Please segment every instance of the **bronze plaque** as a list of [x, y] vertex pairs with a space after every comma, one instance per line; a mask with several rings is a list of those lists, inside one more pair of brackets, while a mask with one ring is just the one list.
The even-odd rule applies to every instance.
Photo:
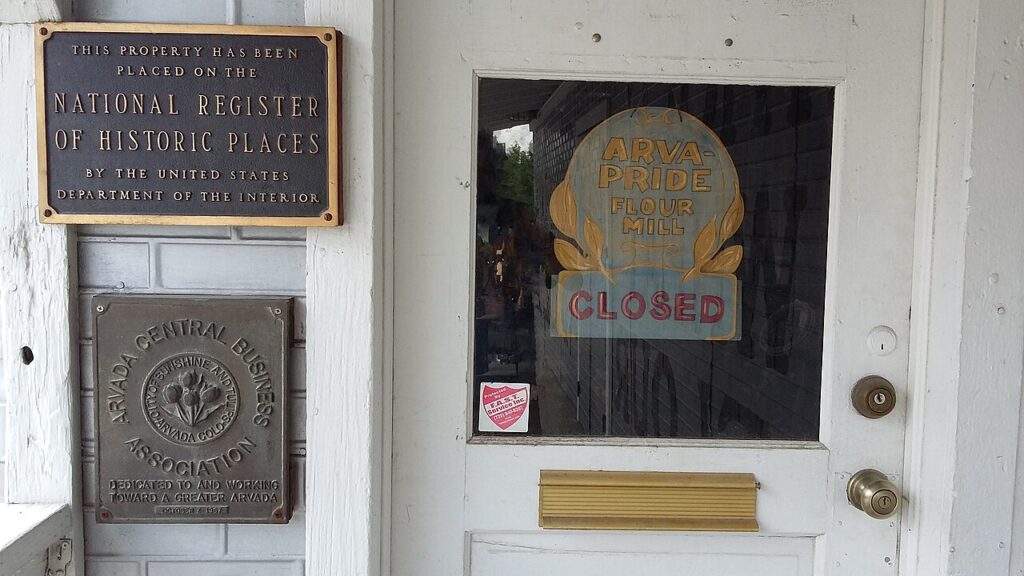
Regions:
[[38, 141], [41, 221], [52, 223], [203, 224], [287, 226], [333, 226], [340, 223], [339, 175], [338, 34], [333, 28], [79, 23], [44, 23], [36, 26]]
[[95, 323], [95, 365], [97, 436], [97, 521], [192, 523], [254, 522], [287, 523], [290, 515], [286, 446], [287, 354], [291, 339], [291, 300], [287, 298], [247, 298], [134, 296], [102, 294], [92, 298], [92, 313]]

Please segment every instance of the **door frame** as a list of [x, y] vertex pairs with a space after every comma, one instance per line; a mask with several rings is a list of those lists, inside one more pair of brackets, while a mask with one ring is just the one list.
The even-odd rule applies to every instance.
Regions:
[[[1024, 21], [1024, 8], [1011, 2], [926, 0], [920, 153], [910, 372], [904, 488], [915, 499], [902, 513], [905, 526], [899, 569], [906, 575], [959, 573], [1014, 574], [1024, 569], [1024, 511], [1020, 510], [1024, 489], [1015, 486], [1024, 478], [1024, 435], [1021, 393], [1024, 340], [1022, 325], [1020, 263], [1004, 246], [1024, 246], [1024, 229], [1006, 203], [1008, 190], [1024, 188], [1024, 172], [1019, 165], [1007, 168], [992, 151], [998, 148], [1004, 158], [1024, 158], [1024, 142], [1017, 138], [1015, 147], [1000, 142], [1001, 131], [1020, 134], [1024, 127], [1019, 100], [1024, 86], [1019, 74], [1003, 77], [1002, 65], [1020, 57], [1002, 43], [1008, 30]], [[989, 154], [974, 158], [977, 149]], [[987, 362], [993, 356], [1004, 362]]]

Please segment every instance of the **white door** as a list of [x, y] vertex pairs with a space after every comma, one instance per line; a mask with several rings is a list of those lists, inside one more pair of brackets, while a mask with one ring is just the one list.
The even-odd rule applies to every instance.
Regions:
[[[396, 576], [553, 574], [836, 575], [896, 574], [900, 515], [878, 521], [847, 503], [846, 487], [853, 472], [877, 468], [899, 486], [903, 463], [923, 10], [921, 2], [689, 1], [594, 2], [581, 0], [496, 2], [396, 1], [394, 41], [394, 372], [391, 569]], [[652, 530], [568, 530], [540, 527], [538, 486], [542, 470], [750, 473], [758, 482], [755, 533]], [[715, 269], [738, 278], [737, 291], [704, 309], [699, 301], [658, 301], [651, 290], [628, 302], [596, 295], [621, 289], [632, 265], [612, 262], [622, 252], [659, 249], [660, 270], [679, 270], [738, 245]], [[729, 155], [738, 174], [742, 223], [721, 211], [733, 201], [694, 214], [689, 203], [641, 206], [644, 195], [690, 183], [678, 198], [702, 198], [697, 164]], [[478, 433], [480, 392], [488, 382], [531, 384], [528, 432]], [[668, 138], [613, 145], [617, 113], [661, 119], [666, 110], [710, 139], [689, 156]], [[849, 398], [855, 382], [871, 373], [889, 378], [898, 392], [896, 410], [877, 420], [858, 415]], [[647, 171], [600, 172], [601, 185], [625, 186], [625, 196], [563, 196], [581, 166], [607, 159], [647, 166]], [[698, 318], [675, 339], [649, 320], [641, 335], [594, 319], [638, 314], [678, 321]], [[720, 304], [735, 315], [734, 332], [702, 333], [701, 312], [716, 320]], [[606, 275], [610, 282], [585, 292], [562, 286], [574, 270]], [[686, 237], [687, 262], [667, 264], [677, 249], [652, 247], [652, 239]], [[621, 231], [585, 220], [591, 208], [624, 225]], [[693, 238], [713, 217], [712, 240]], [[567, 220], [550, 201], [556, 195], [574, 216]], [[672, 163], [691, 170], [669, 184]], [[558, 328], [558, 309], [580, 322]], [[493, 132], [519, 125], [505, 134], [504, 152]], [[523, 170], [534, 175], [526, 185], [511, 175]], [[532, 157], [512, 151], [516, 138]]]

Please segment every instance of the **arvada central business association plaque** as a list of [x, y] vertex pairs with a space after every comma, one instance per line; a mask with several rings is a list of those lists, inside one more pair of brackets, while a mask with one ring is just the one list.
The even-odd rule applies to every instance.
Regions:
[[208, 522], [285, 523], [291, 518], [285, 436], [287, 353], [291, 338], [291, 300], [287, 298], [223, 298], [103, 295], [92, 298], [92, 315], [94, 319], [97, 435], [96, 517], [99, 522], [196, 523]]

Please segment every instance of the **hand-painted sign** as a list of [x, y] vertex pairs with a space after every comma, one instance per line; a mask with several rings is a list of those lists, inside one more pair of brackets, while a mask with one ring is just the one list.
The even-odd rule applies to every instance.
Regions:
[[523, 383], [497, 383], [483, 382], [481, 386], [480, 398], [479, 431], [484, 432], [527, 432], [529, 419], [530, 385]]
[[713, 131], [696, 118], [679, 110], [657, 107], [628, 109], [612, 116], [592, 130], [576, 148], [563, 181], [554, 190], [550, 203], [552, 222], [565, 237], [554, 240], [555, 255], [566, 270], [559, 274], [552, 293], [552, 335], [566, 337], [603, 337], [708, 340], [734, 340], [739, 330], [739, 283], [734, 273], [742, 260], [742, 245], [724, 246], [739, 228], [745, 214], [736, 171], [726, 148]]

